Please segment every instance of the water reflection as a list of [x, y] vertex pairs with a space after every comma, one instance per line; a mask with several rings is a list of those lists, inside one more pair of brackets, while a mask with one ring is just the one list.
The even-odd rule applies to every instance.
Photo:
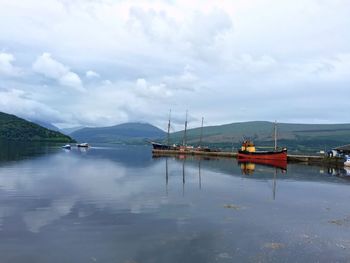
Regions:
[[250, 175], [248, 174], [253, 174], [255, 169], [255, 165], [258, 165], [268, 167], [273, 167], [277, 169], [279, 169], [283, 172], [286, 172], [287, 170], [287, 161], [279, 160], [261, 160], [255, 159], [257, 160], [251, 159], [238, 159], [238, 164], [240, 164], [241, 168], [243, 174]]
[[296, 257], [302, 262], [314, 262], [321, 258], [326, 262], [345, 261], [350, 257], [347, 228], [348, 204], [350, 182], [344, 178], [320, 173], [320, 167], [303, 166], [294, 164], [288, 166], [288, 173], [284, 173], [278, 168], [255, 164], [254, 173], [248, 176], [242, 173], [241, 166], [235, 159], [219, 159], [160, 157], [152, 157], [149, 147], [108, 146], [99, 148], [92, 148], [83, 153], [76, 149], [66, 152], [60, 149], [18, 161], [3, 162], [0, 169], [0, 262], [210, 262], [265, 262], [278, 261], [294, 262]]
[[[179, 160], [181, 161], [182, 177], [182, 196], [185, 196], [186, 173], [186, 160], [187, 158], [183, 156], [180, 157], [178, 156], [171, 158], [174, 160]], [[169, 176], [169, 161], [170, 157], [168, 156], [160, 157], [162, 156], [158, 156], [153, 158], [164, 159], [165, 161], [165, 182], [166, 187], [165, 191], [167, 196], [168, 196]], [[198, 162], [198, 186], [201, 191], [202, 186], [201, 177], [201, 159], [199, 159]]]
[[31, 158], [46, 154], [52, 153], [59, 150], [58, 144], [41, 142], [30, 142], [32, 143], [25, 142], [21, 142], [4, 140], [0, 140], [0, 163], [4, 162], [13, 161], [17, 161], [29, 158]]
[[327, 174], [333, 176], [348, 178], [347, 177], [350, 179], [350, 168], [345, 166], [343, 168], [335, 167], [325, 167], [327, 168], [320, 170], [320, 173], [324, 173], [324, 171], [325, 169], [327, 170]]

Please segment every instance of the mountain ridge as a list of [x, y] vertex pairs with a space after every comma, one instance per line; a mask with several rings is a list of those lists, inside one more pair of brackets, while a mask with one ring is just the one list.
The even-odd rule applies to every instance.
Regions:
[[70, 134], [72, 137], [79, 141], [85, 141], [101, 143], [146, 143], [147, 140], [156, 139], [163, 137], [166, 133], [164, 131], [148, 123], [136, 122], [129, 122], [106, 127], [86, 128], [80, 129]]

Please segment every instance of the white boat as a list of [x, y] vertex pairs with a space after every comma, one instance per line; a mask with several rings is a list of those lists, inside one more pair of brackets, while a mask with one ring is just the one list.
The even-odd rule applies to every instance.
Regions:
[[345, 176], [350, 176], [350, 167], [344, 167], [345, 173], [346, 173]]
[[71, 149], [71, 145], [69, 144], [67, 144], [61, 147], [64, 149]]
[[76, 145], [78, 146], [76, 147], [81, 147], [86, 148], [90, 147], [88, 143], [80, 143]]
[[350, 156], [346, 156], [344, 164], [344, 166], [350, 167]]

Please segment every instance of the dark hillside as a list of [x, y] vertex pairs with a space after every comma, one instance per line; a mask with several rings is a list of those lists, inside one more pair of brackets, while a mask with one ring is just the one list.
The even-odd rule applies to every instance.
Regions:
[[10, 140], [15, 141], [39, 141], [62, 142], [69, 142], [74, 141], [70, 137], [63, 134], [59, 132], [50, 130], [40, 126], [40, 125], [30, 122], [13, 115], [0, 112], [0, 139]]

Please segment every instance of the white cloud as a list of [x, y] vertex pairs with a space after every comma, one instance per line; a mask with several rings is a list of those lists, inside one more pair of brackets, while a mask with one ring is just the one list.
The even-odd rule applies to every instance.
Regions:
[[32, 67], [35, 72], [42, 74], [46, 77], [57, 80], [60, 84], [66, 86], [74, 88], [80, 91], [86, 90], [82, 86], [82, 82], [80, 78], [77, 74], [73, 72], [66, 66], [52, 58], [50, 53], [44, 53], [37, 58]]
[[10, 113], [26, 119], [49, 121], [50, 123], [59, 122], [70, 119], [67, 114], [63, 114], [56, 110], [43, 103], [37, 101], [31, 98], [30, 94], [22, 90], [14, 89], [9, 90], [0, 90], [0, 111]]
[[166, 98], [171, 96], [174, 94], [167, 88], [166, 84], [162, 83], [155, 85], [149, 84], [145, 79], [141, 78], [140, 78], [136, 80], [136, 91], [138, 95], [147, 98], [151, 99]]
[[99, 78], [100, 76], [97, 72], [90, 70], [86, 72], [86, 77], [89, 78]]
[[77, 89], [81, 91], [84, 91], [83, 87], [82, 89], [82, 84], [81, 80], [77, 74], [69, 71], [60, 77], [59, 82], [63, 85], [76, 88]]
[[0, 52], [0, 74], [2, 74], [10, 76], [16, 76], [19, 74], [20, 70], [12, 64], [15, 60], [15, 58], [12, 54], [8, 53]]

